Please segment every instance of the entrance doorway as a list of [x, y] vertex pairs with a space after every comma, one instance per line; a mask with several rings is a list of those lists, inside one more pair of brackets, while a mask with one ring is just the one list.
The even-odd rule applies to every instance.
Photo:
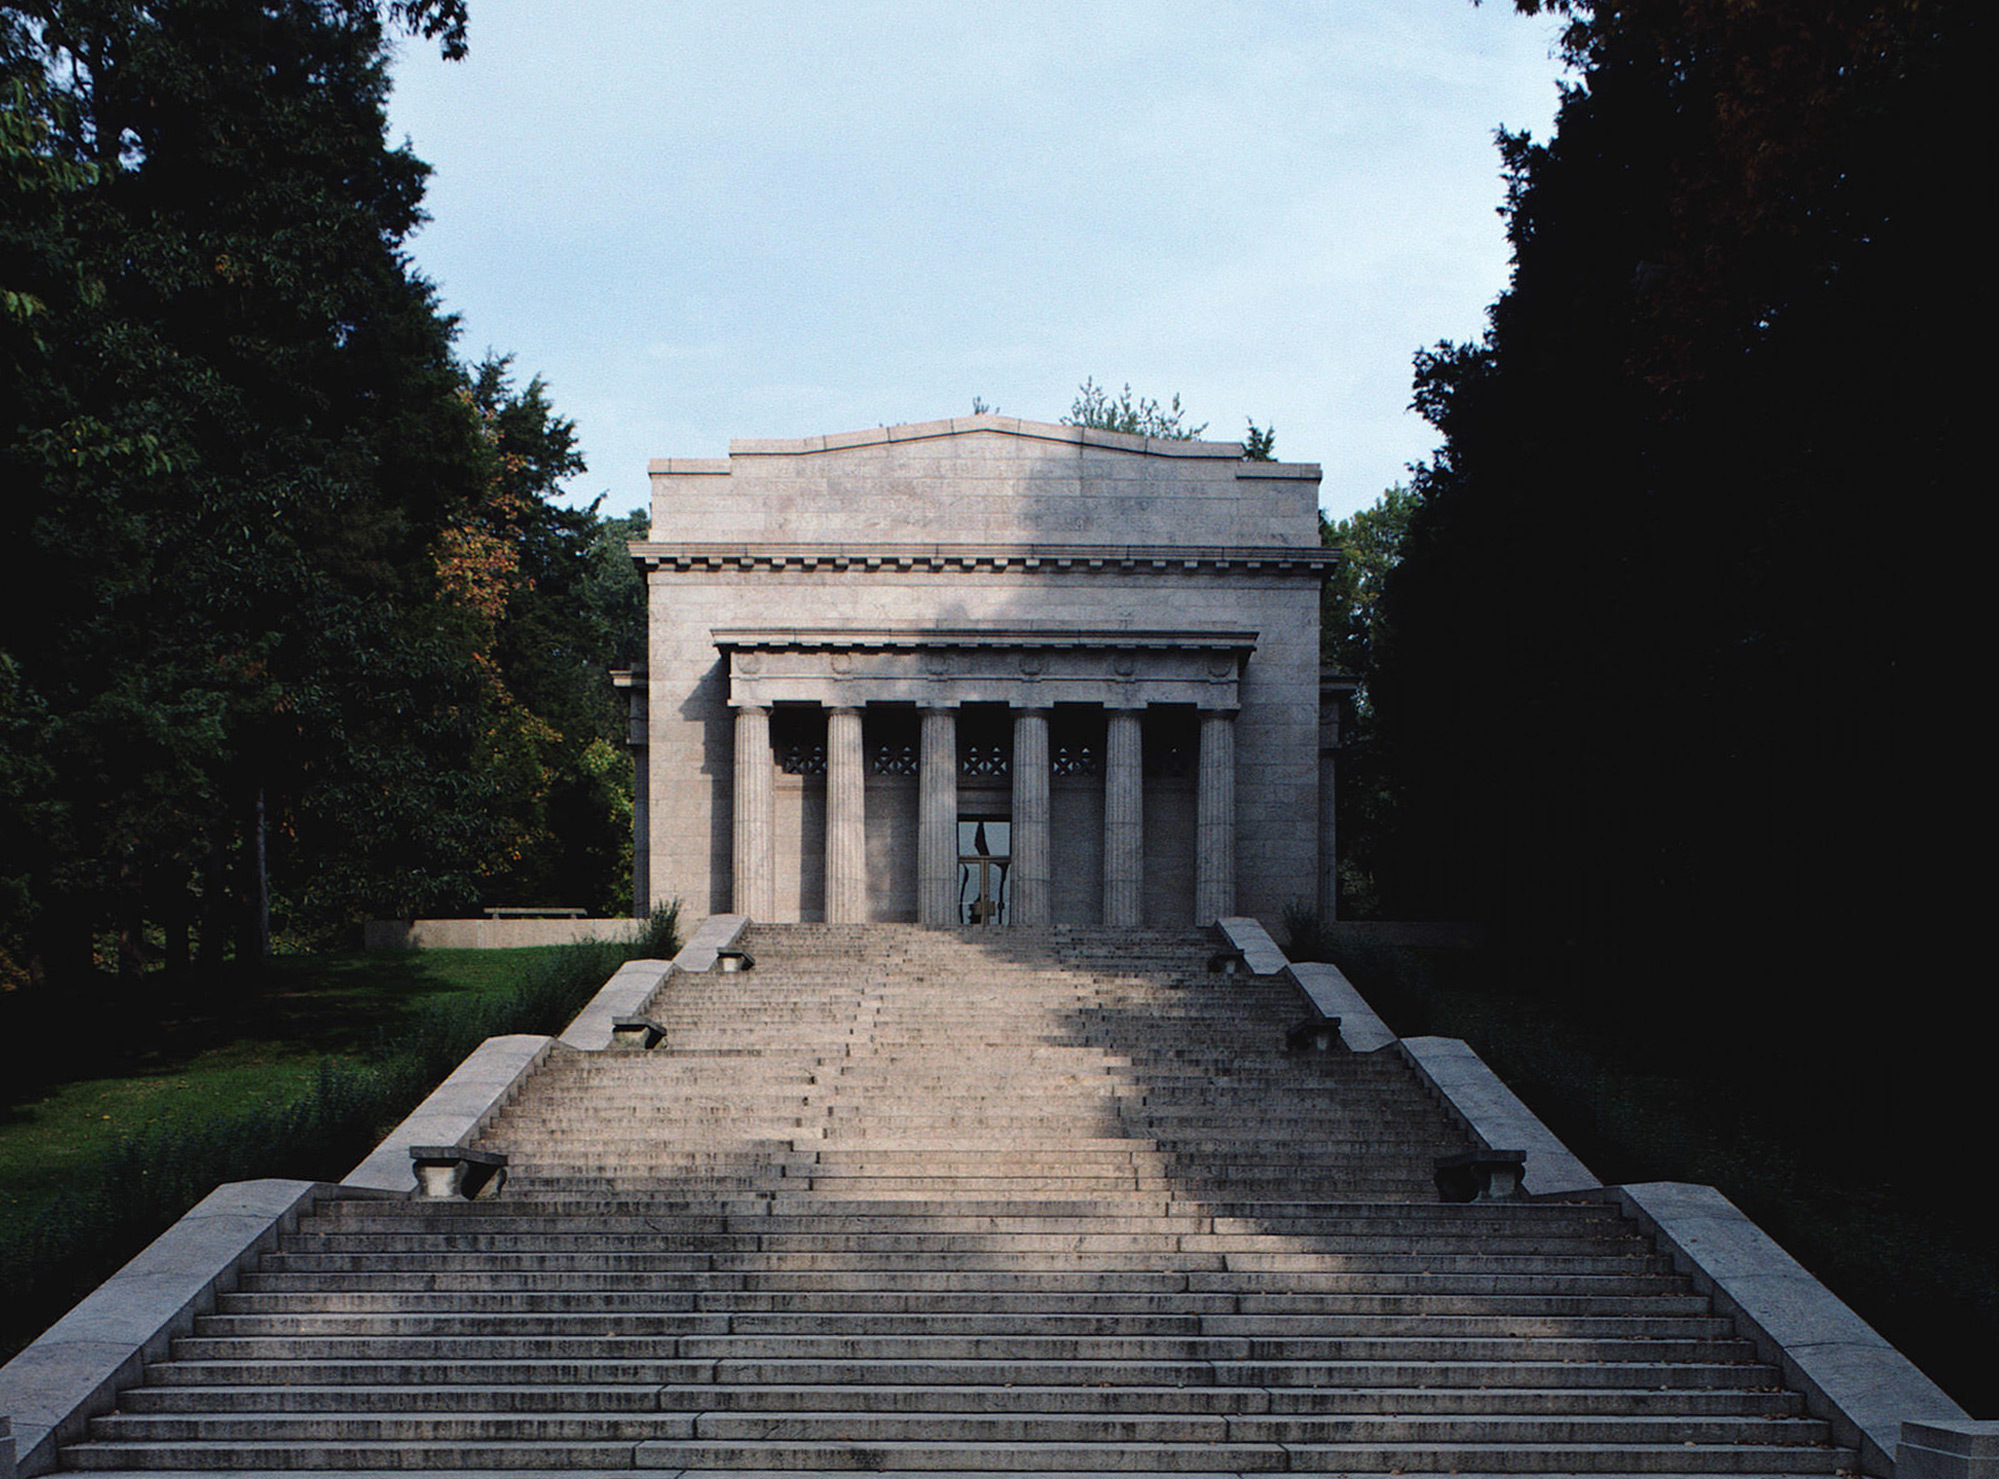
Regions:
[[1003, 820], [962, 818], [957, 822], [959, 862], [958, 881], [959, 924], [965, 925], [1003, 925], [1009, 922], [1010, 822]]

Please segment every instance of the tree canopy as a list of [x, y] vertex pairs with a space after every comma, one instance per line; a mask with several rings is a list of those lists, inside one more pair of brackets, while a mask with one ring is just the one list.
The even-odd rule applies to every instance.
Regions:
[[[1093, 376], [1082, 383], [1068, 413], [1062, 419], [1062, 424], [1169, 440], [1196, 440], [1206, 431], [1207, 422], [1189, 427], [1177, 392], [1165, 405], [1151, 398], [1135, 396], [1128, 382], [1115, 397], [1094, 382]], [[1244, 460], [1271, 461], [1275, 456], [1275, 426], [1258, 427], [1251, 418], [1241, 445]], [[998, 410], [975, 396], [973, 414]]]
[[108, 928], [128, 973], [154, 952], [259, 950], [271, 897], [304, 929], [327, 929], [358, 915], [459, 907], [526, 880], [571, 752], [618, 735], [608, 689], [593, 697], [576, 674], [609, 657], [610, 636], [564, 602], [592, 573], [595, 514], [559, 510], [547, 497], [577, 465], [570, 425], [553, 414], [539, 381], [516, 391], [501, 360], [467, 371], [452, 356], [453, 326], [402, 251], [420, 216], [425, 166], [385, 140], [386, 46], [398, 27], [462, 53], [465, 13], [453, 0], [172, 0], [0, 6], [0, 655], [0, 969], [13, 981], [83, 975]]
[[[1398, 913], [1480, 917], [1495, 926], [1521, 981], [1678, 1055], [1693, 1024], [1727, 1024], [1699, 1046], [1703, 1062], [1859, 1144], [1945, 1112], [1946, 1079], [1895, 1066], [1951, 1002], [1937, 945], [1911, 936], [1903, 921], [1953, 915], [1963, 899], [1955, 861], [1931, 846], [1928, 819], [1962, 808], [1965, 689], [1933, 678], [1970, 617], [1969, 524], [1984, 461], [1976, 434], [1989, 287], [1966, 226], [1993, 185], [1961, 152], [1981, 131], [1984, 7], [1959, 1], [1655, 0], [1613, 6], [1574, 0], [1564, 45], [1576, 71], [1549, 141], [1501, 136], [1514, 273], [1482, 339], [1419, 355], [1414, 400], [1444, 438], [1413, 484], [1420, 500], [1384, 600], [1391, 636], [1371, 686], [1404, 812], [1388, 883]], [[1819, 1069], [1846, 1041], [1857, 1005], [1890, 979], [1909, 993], [1872, 1046], [1891, 1103], [1849, 1092]]]
[[1115, 396], [1096, 384], [1092, 376], [1082, 383], [1062, 424], [1171, 440], [1199, 439], [1207, 424], [1187, 426], [1177, 392], [1166, 405], [1147, 397], [1135, 397], [1128, 382]]

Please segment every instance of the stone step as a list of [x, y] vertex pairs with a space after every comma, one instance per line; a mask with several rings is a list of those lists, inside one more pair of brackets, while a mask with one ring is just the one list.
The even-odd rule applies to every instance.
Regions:
[[[1230, 1258], [1231, 1267], [1275, 1267], [1260, 1260], [1406, 1253], [1411, 1240], [1392, 1234], [1097, 1231], [1093, 1221], [1080, 1218], [1073, 1229], [1059, 1226], [1022, 1230], [923, 1231], [919, 1228], [845, 1233], [816, 1230], [667, 1230], [594, 1234], [583, 1228], [559, 1232], [538, 1230], [328, 1234], [300, 1236], [293, 1251], [304, 1253], [360, 1253], [689, 1252], [721, 1256], [772, 1252], [796, 1257], [848, 1254], [899, 1262], [913, 1255], [950, 1253], [977, 1258], [1043, 1254], [1209, 1253]], [[1478, 1251], [1481, 1239], [1470, 1233], [1454, 1239], [1425, 1239], [1425, 1256], [1592, 1259], [1644, 1258], [1637, 1248], [1622, 1256], [1595, 1248], [1588, 1238], [1525, 1234], [1491, 1241], [1504, 1244], [1489, 1255]]]
[[488, 1469], [505, 1471], [602, 1469], [629, 1472], [635, 1447], [632, 1440], [597, 1442], [564, 1439], [508, 1444], [439, 1443], [412, 1439], [396, 1441], [296, 1444], [283, 1442], [215, 1441], [193, 1447], [181, 1442], [83, 1443], [63, 1449], [65, 1466], [87, 1472], [181, 1470], [349, 1470], [376, 1471]]
[[[716, 1411], [701, 1415], [701, 1437], [708, 1440], [768, 1440], [777, 1422], [783, 1427], [782, 1441], [866, 1444], [951, 1441], [1024, 1445], [1172, 1443], [1216, 1446], [1318, 1444], [1383, 1447], [1461, 1442], [1463, 1423], [1450, 1416], [1412, 1417], [1370, 1414], [1220, 1413], [797, 1411], [783, 1413]], [[1813, 1419], [1681, 1415], [1663, 1417], [1481, 1414], [1484, 1443], [1510, 1446], [1575, 1445], [1597, 1451], [1619, 1447], [1742, 1444], [1792, 1448], [1823, 1447], [1829, 1439], [1829, 1425]], [[368, 1420], [355, 1422], [357, 1436]], [[231, 1430], [221, 1436], [252, 1436]]]
[[1037, 1313], [1345, 1318], [1364, 1317], [1479, 1317], [1510, 1320], [1711, 1319], [1710, 1307], [1703, 1295], [1561, 1296], [1546, 1294], [1228, 1293], [1187, 1291], [934, 1289], [700, 1290], [671, 1288], [554, 1290], [537, 1283], [509, 1290], [481, 1283], [449, 1289], [328, 1290], [322, 1285], [305, 1294], [262, 1291], [222, 1295], [217, 1302], [220, 1315], [267, 1318], [318, 1318], [366, 1314], [569, 1314], [597, 1317], [609, 1312], [799, 1313], [873, 1315], [899, 1313], [1027, 1315]]
[[796, 1193], [738, 1198], [708, 1204], [640, 1199], [618, 1202], [589, 1199], [574, 1205], [505, 1199], [434, 1206], [408, 1201], [334, 1203], [342, 1211], [312, 1220], [311, 1231], [298, 1233], [295, 1244], [317, 1237], [352, 1237], [423, 1230], [446, 1236], [487, 1234], [518, 1226], [541, 1233], [575, 1228], [575, 1218], [588, 1218], [599, 1231], [657, 1230], [738, 1220], [768, 1229], [780, 1225], [849, 1227], [857, 1216], [884, 1215], [901, 1227], [915, 1228], [926, 1217], [950, 1219], [974, 1215], [1008, 1215], [1051, 1225], [1119, 1213], [1207, 1220], [1321, 1220], [1355, 1237], [1413, 1237], [1441, 1246], [1455, 1240], [1579, 1240], [1613, 1253], [1640, 1252], [1645, 1246], [1616, 1219], [1557, 1204], [1328, 1203], [1288, 1201], [1212, 1202], [1131, 1195], [1061, 1199], [836, 1200]]
[[1698, 1341], [1731, 1337], [1730, 1322], [1712, 1316], [1650, 1313], [1616, 1315], [1366, 1311], [1346, 1313], [1263, 1311], [1245, 1313], [1171, 1309], [1010, 1309], [986, 1305], [966, 1310], [897, 1307], [804, 1309], [747, 1307], [731, 1301], [704, 1301], [689, 1309], [664, 1300], [649, 1306], [525, 1310], [507, 1305], [415, 1311], [361, 1310], [269, 1312], [206, 1316], [196, 1321], [197, 1338], [274, 1340], [292, 1337], [319, 1339], [437, 1337], [444, 1340], [558, 1337], [580, 1342], [599, 1339], [612, 1319], [621, 1338], [655, 1335], [687, 1337], [726, 1335], [818, 1338], [831, 1329], [842, 1339], [1034, 1337], [1063, 1340], [1103, 1337], [1125, 1340], [1165, 1337], [1248, 1337], [1260, 1342], [1402, 1338], [1441, 1342], [1498, 1338]]
[[[798, 1333], [735, 1334], [697, 1329], [691, 1333], [591, 1335], [582, 1345], [597, 1360], [878, 1360], [890, 1353], [928, 1363], [955, 1361], [1318, 1362], [1340, 1359], [1388, 1362], [1524, 1360], [1594, 1362], [1749, 1360], [1752, 1349], [1744, 1343], [1704, 1336], [1575, 1337], [1496, 1334], [1377, 1335], [1032, 1334]], [[190, 1336], [173, 1344], [175, 1361], [283, 1362], [368, 1359], [547, 1360], [583, 1353], [574, 1334], [551, 1334]], [[681, 1317], [682, 1330], [705, 1322], [698, 1315]]]
[[1269, 1389], [1271, 1393], [1334, 1390], [1409, 1389], [1499, 1391], [1580, 1390], [1593, 1406], [1603, 1392], [1695, 1392], [1776, 1390], [1780, 1380], [1771, 1368], [1733, 1360], [1632, 1361], [1578, 1366], [1561, 1360], [1340, 1360], [1140, 1361], [1113, 1359], [993, 1360], [918, 1360], [891, 1356], [860, 1359], [605, 1359], [601, 1358], [307, 1359], [273, 1363], [176, 1359], [150, 1368], [148, 1381], [161, 1388], [188, 1386], [233, 1390], [251, 1386], [391, 1387], [412, 1392], [459, 1386], [643, 1385], [653, 1390], [674, 1385], [898, 1388], [914, 1384], [947, 1392], [962, 1387], [1072, 1387], [1103, 1391], [1134, 1387]]
[[1146, 1296], [1220, 1297], [1243, 1302], [1259, 1299], [1474, 1299], [1483, 1301], [1584, 1299], [1594, 1302], [1623, 1297], [1700, 1300], [1676, 1274], [1546, 1276], [1537, 1270], [1479, 1276], [1365, 1272], [1290, 1274], [1126, 1270], [1100, 1273], [948, 1269], [870, 1277], [863, 1271], [813, 1273], [779, 1270], [759, 1272], [628, 1270], [621, 1274], [520, 1269], [497, 1271], [482, 1266], [452, 1271], [413, 1266], [401, 1272], [370, 1271], [258, 1272], [245, 1276], [239, 1298], [264, 1294], [392, 1297], [399, 1294], [524, 1291], [623, 1294], [632, 1292], [632, 1272], [643, 1272], [643, 1291], [700, 1293], [735, 1290], [794, 1296], [840, 1294], [916, 1297], [927, 1295]]
[[[662, 1388], [657, 1397], [662, 1410], [730, 1411], [772, 1413], [851, 1411], [949, 1413], [1174, 1413], [1459, 1416], [1567, 1415], [1582, 1407], [1597, 1417], [1677, 1417], [1795, 1418], [1804, 1412], [1802, 1399], [1790, 1392], [1736, 1389], [1678, 1389], [1425, 1387], [1272, 1388], [1219, 1386], [865, 1386], [697, 1385]], [[315, 1389], [336, 1395], [341, 1389]]]
[[[829, 1199], [778, 1195], [711, 1202], [672, 1202], [558, 1211], [502, 1201], [469, 1204], [480, 1212], [456, 1218], [443, 1236], [557, 1235], [586, 1218], [593, 1233], [624, 1234], [746, 1231], [777, 1235], [810, 1234], [997, 1232], [1236, 1232], [1247, 1236], [1305, 1231], [1319, 1238], [1416, 1239], [1439, 1250], [1460, 1242], [1508, 1241], [1507, 1251], [1562, 1242], [1597, 1246], [1609, 1241], [1602, 1226], [1561, 1220], [1429, 1218], [1420, 1204], [1398, 1211], [1377, 1204], [1219, 1203], [1135, 1194], [1131, 1196], [1048, 1199], [968, 1197], [962, 1201], [932, 1197], [903, 1200]], [[333, 1222], [325, 1237], [436, 1235], [438, 1218], [405, 1203], [402, 1208]], [[1626, 1251], [1643, 1251], [1634, 1241]]]
[[[894, 1275], [897, 1279], [928, 1272], [1112, 1273], [1162, 1271], [1195, 1276], [1224, 1270], [1306, 1278], [1329, 1269], [1326, 1256], [1307, 1252], [1193, 1252], [1174, 1250], [1154, 1256], [1114, 1253], [983, 1250], [975, 1257], [960, 1251], [883, 1254], [864, 1259], [852, 1253], [805, 1253], [794, 1251], [679, 1252], [656, 1248], [615, 1252], [596, 1248], [585, 1238], [566, 1250], [470, 1251], [421, 1247], [405, 1251], [346, 1250], [268, 1254], [262, 1266], [272, 1270], [362, 1270], [513, 1271], [547, 1269], [640, 1277], [662, 1272], [717, 1270], [737, 1274]], [[1671, 1274], [1671, 1263], [1656, 1253], [1628, 1258], [1613, 1266], [1598, 1255], [1510, 1257], [1470, 1251], [1451, 1255], [1376, 1252], [1337, 1261], [1346, 1272], [1495, 1276], [1526, 1280], [1542, 1276], [1600, 1275], [1611, 1265], [1623, 1274]]]
[[128, 1393], [119, 1401], [122, 1412], [132, 1415], [217, 1412], [237, 1414], [262, 1413], [617, 1413], [646, 1414], [661, 1410], [662, 1391], [698, 1390], [680, 1386], [664, 1388], [652, 1383], [613, 1384], [551, 1383], [536, 1384], [396, 1385], [312, 1385], [147, 1386]]
[[642, 1445], [637, 1460], [642, 1467], [679, 1468], [685, 1479], [702, 1470], [752, 1470], [767, 1474], [784, 1469], [943, 1472], [1085, 1472], [1148, 1470], [1160, 1473], [1234, 1474], [1256, 1472], [1394, 1473], [1767, 1474], [1834, 1473], [1843, 1456], [1830, 1449], [1670, 1443], [1651, 1446], [1527, 1445], [1512, 1443], [1311, 1445], [1114, 1440], [1071, 1444], [1000, 1442], [813, 1443], [779, 1439], [771, 1442], [669, 1441]]

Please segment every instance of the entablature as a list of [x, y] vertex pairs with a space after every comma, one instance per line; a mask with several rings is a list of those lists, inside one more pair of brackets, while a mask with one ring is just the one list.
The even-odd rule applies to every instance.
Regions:
[[785, 703], [809, 703], [832, 707], [859, 707], [872, 703], [908, 703], [931, 708], [991, 702], [1032, 709], [1073, 702], [1128, 710], [1154, 704], [1190, 704], [1204, 710], [1233, 712], [1240, 707], [1241, 670], [1256, 646], [1257, 632], [1238, 629], [1147, 630], [1017, 626], [967, 629], [937, 628], [715, 629], [711, 636], [727, 662], [731, 707], [765, 707]]

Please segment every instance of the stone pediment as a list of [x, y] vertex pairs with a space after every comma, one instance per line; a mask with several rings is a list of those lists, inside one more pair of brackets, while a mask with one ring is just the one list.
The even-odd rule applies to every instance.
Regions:
[[1319, 479], [1321, 469], [1315, 464], [1246, 461], [1239, 444], [1232, 442], [1153, 438], [1099, 429], [986, 414], [870, 428], [799, 438], [733, 439], [726, 459], [654, 459], [648, 466], [652, 473], [728, 473], [736, 459], [758, 457], [798, 458], [863, 448], [927, 444], [926, 453], [935, 453], [937, 443], [960, 438], [1013, 438], [1022, 442], [1150, 457], [1206, 460], [1240, 464], [1245, 476]]
[[737, 545], [753, 560], [766, 550], [783, 551], [784, 558], [900, 565], [947, 546], [973, 562], [1060, 559], [1065, 551], [1318, 551], [1318, 465], [1247, 461], [1236, 443], [1164, 440], [990, 415], [979, 416], [790, 439], [735, 440], [726, 459], [661, 459], [650, 464], [653, 498], [651, 539], [633, 548], [639, 558], [682, 568], [709, 566]]

